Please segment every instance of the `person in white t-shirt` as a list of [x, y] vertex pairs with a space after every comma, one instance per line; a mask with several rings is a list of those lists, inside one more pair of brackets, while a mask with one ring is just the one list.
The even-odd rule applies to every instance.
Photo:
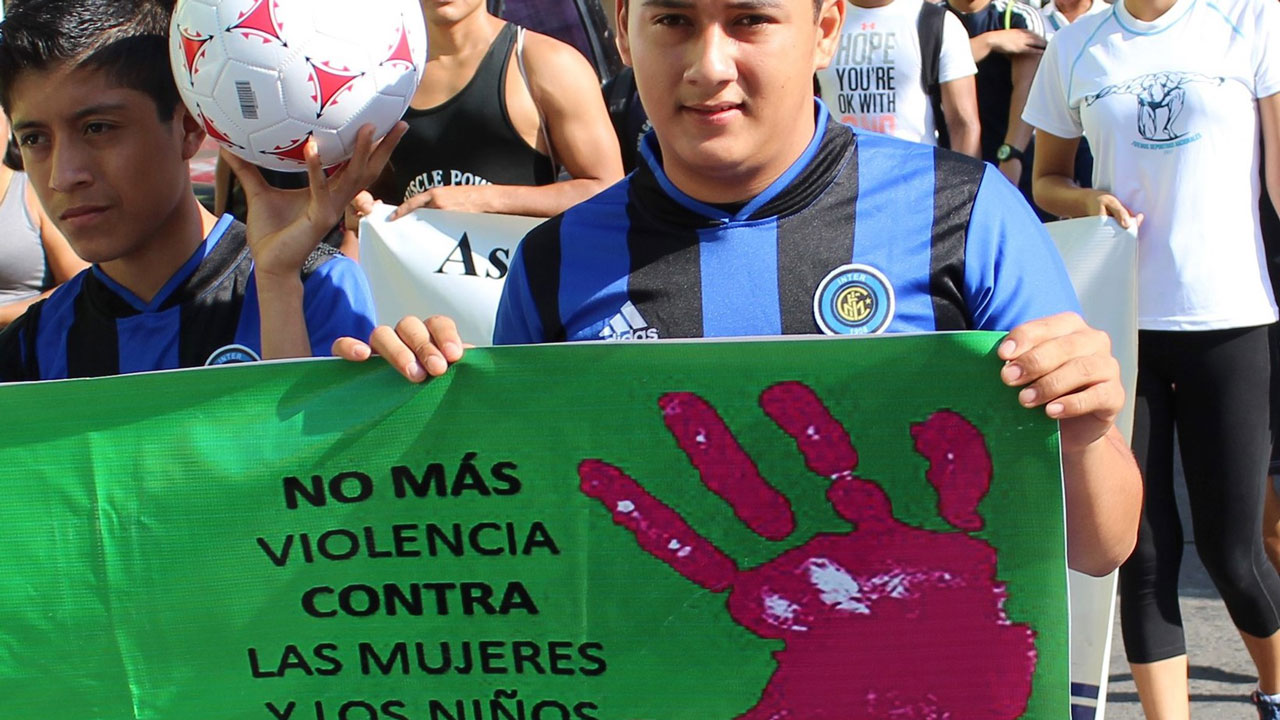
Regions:
[[[1120, 0], [1109, 11], [1081, 18], [1057, 32], [1045, 52], [1023, 115], [1037, 130], [1034, 197], [1043, 208], [1063, 216], [1111, 215], [1127, 226], [1140, 221], [1138, 286], [1139, 342], [1134, 448], [1143, 471], [1146, 493], [1137, 549], [1120, 570], [1122, 632], [1139, 695], [1148, 718], [1188, 718], [1187, 659], [1176, 593], [1183, 541], [1172, 488], [1173, 436], [1178, 437], [1199, 553], [1259, 671], [1259, 689], [1253, 698], [1263, 719], [1280, 719], [1280, 578], [1267, 562], [1261, 543], [1261, 501], [1269, 451], [1267, 326], [1278, 318], [1264, 260], [1258, 219], [1260, 134], [1266, 139], [1265, 169], [1273, 201], [1280, 196], [1280, 4], [1274, 0]], [[1083, 133], [1095, 153], [1094, 189], [1082, 189], [1070, 180], [1077, 141]]]
[[[928, 145], [939, 145], [933, 105], [923, 79], [924, 61], [919, 27], [925, 0], [850, 0], [838, 50], [830, 66], [817, 73], [822, 98], [836, 118], [853, 126]], [[957, 18], [939, 9], [937, 18], [941, 26], [941, 47], [937, 67], [941, 104], [951, 149], [975, 157], [980, 155], [980, 133], [974, 76], [978, 72], [969, 49], [968, 37]]]

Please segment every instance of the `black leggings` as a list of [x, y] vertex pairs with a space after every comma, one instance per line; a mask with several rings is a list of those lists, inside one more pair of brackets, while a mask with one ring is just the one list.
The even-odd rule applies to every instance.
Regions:
[[1236, 627], [1251, 636], [1268, 637], [1280, 628], [1280, 577], [1268, 562], [1261, 541], [1261, 509], [1269, 449], [1269, 361], [1267, 327], [1191, 332], [1139, 331], [1137, 394], [1133, 447], [1144, 477], [1145, 496], [1136, 550], [1120, 569], [1121, 621], [1128, 661], [1146, 664], [1186, 653], [1178, 600], [1178, 577], [1184, 541], [1173, 488], [1173, 437], [1176, 428], [1189, 498], [1196, 548]]

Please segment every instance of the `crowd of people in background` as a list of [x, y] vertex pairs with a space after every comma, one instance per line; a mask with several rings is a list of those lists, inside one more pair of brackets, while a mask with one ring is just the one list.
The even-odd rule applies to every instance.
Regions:
[[[159, 0], [9, 0], [0, 38], [0, 99], [17, 124], [0, 182], [0, 325], [0, 381], [102, 375], [261, 358], [335, 353], [359, 361], [377, 351], [414, 382], [442, 373], [464, 351], [446, 318], [408, 318], [399, 328], [376, 328], [351, 232], [377, 199], [397, 206], [395, 218], [423, 207], [553, 218], [525, 239], [512, 262], [494, 340], [499, 343], [592, 339], [624, 302], [664, 337], [852, 332], [812, 313], [814, 290], [833, 267], [899, 263], [893, 244], [950, 247], [954, 265], [892, 270], [925, 290], [876, 331], [984, 328], [1011, 331], [1018, 343], [1002, 375], [1026, 404], [1063, 420], [1071, 566], [1103, 574], [1120, 562], [1123, 639], [1144, 709], [1150, 718], [1188, 718], [1187, 662], [1176, 592], [1183, 537], [1173, 495], [1175, 436], [1190, 497], [1197, 547], [1259, 672], [1254, 701], [1263, 720], [1280, 720], [1280, 574], [1280, 498], [1267, 480], [1277, 405], [1275, 282], [1280, 276], [1280, 243], [1271, 203], [1280, 197], [1280, 2], [1271, 0], [945, 0], [793, 0], [740, 7], [724, 0], [642, 3], [610, 10], [621, 23], [560, 39], [503, 20], [519, 0], [423, 2], [431, 56], [403, 124], [380, 143], [365, 135], [350, 165], [326, 179], [311, 156], [307, 174], [266, 176], [239, 160], [223, 159], [212, 209], [202, 208], [179, 176], [204, 137], [147, 58], [167, 57], [160, 46], [170, 4]], [[1077, 307], [1038, 221], [1102, 214], [1139, 231], [1139, 369], [1133, 442], [1145, 497], [1140, 516], [1128, 454], [1114, 452], [1117, 374], [1095, 331], [1058, 313]], [[720, 310], [719, 294], [765, 286], [750, 319]], [[1027, 350], [1049, 342], [1070, 349], [1050, 367], [1031, 366]], [[78, 119], [85, 96], [111, 100], [89, 127]], [[120, 30], [142, 39], [123, 53], [102, 39]], [[533, 5], [583, 8], [582, 0], [529, 0]], [[1055, 372], [1071, 377], [1051, 390], [1041, 379]], [[882, 220], [862, 207], [892, 209]]]

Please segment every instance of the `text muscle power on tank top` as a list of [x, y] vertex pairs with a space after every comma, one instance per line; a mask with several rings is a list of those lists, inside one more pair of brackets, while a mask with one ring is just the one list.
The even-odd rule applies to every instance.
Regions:
[[410, 127], [391, 156], [397, 202], [442, 185], [544, 185], [555, 181], [554, 171], [549, 157], [536, 151], [516, 132], [509, 118], [505, 97], [507, 72], [517, 30], [516, 25], [506, 24], [496, 37], [471, 79], [461, 91], [441, 104], [425, 110], [410, 108], [403, 117]]

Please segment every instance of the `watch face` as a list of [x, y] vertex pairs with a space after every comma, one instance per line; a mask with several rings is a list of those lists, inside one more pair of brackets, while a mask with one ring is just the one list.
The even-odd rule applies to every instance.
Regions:
[[999, 161], [1004, 161], [1009, 159], [1012, 154], [1010, 146], [1006, 144], [1007, 145], [1001, 145], [997, 150], [996, 156]]

